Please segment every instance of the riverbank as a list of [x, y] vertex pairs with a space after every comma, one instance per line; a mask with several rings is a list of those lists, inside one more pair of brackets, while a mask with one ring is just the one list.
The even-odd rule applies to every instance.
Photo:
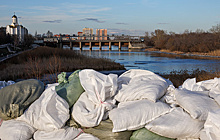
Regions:
[[166, 56], [171, 55], [176, 56], [191, 57], [197, 59], [219, 59], [220, 61], [220, 50], [210, 51], [212, 52], [206, 53], [190, 52], [185, 53], [180, 51], [175, 51], [165, 50], [163, 49], [161, 50], [153, 48], [146, 48], [148, 49], [144, 49], [146, 50], [144, 51], [153, 52], [166, 55]]
[[72, 72], [78, 69], [93, 69], [98, 71], [111, 70], [125, 70], [124, 66], [112, 61], [112, 60], [104, 58], [94, 58], [82, 55], [74, 51], [55, 48], [47, 47], [43, 46], [45, 47], [39, 47], [33, 50], [26, 51], [18, 55], [12, 57], [4, 61], [0, 62], [0, 74], [1, 72], [0, 79], [1, 81], [6, 80], [12, 80], [14, 81], [18, 79], [31, 79], [29, 78], [41, 79], [43, 75], [48, 74], [52, 76], [53, 76], [54, 80], [50, 82], [56, 82], [57, 76], [59, 73], [64, 71], [67, 72]]
[[[6, 61], [0, 63], [0, 73], [1, 71], [0, 79], [1, 81], [6, 80], [10, 80], [17, 81], [20, 79], [26, 79], [35, 78], [41, 80], [46, 83], [54, 83], [57, 79], [57, 75], [61, 72], [67, 72], [71, 73], [78, 69], [84, 69], [88, 68], [96, 70], [101, 72], [105, 74], [114, 73], [119, 75], [125, 71], [125, 65], [117, 63], [115, 61], [105, 58], [95, 58], [79, 54], [74, 51], [54, 48], [44, 47], [40, 47], [33, 50], [25, 52], [9, 59]], [[214, 78], [216, 77], [220, 77], [220, 70], [214, 72], [210, 71], [206, 71], [199, 69], [193, 71], [183, 70], [185, 69], [178, 71], [174, 70], [168, 73], [156, 73], [165, 78], [170, 80], [174, 83], [176, 87], [180, 86], [187, 78], [197, 78], [197, 81], [201, 81]], [[167, 52], [157, 52], [158, 54], [163, 55], [171, 55]], [[172, 57], [181, 57], [171, 54]], [[160, 67], [163, 67], [163, 63], [161, 63]], [[157, 60], [152, 60], [156, 62], [155, 63], [159, 60], [155, 59]], [[182, 57], [189, 57], [183, 55]]]

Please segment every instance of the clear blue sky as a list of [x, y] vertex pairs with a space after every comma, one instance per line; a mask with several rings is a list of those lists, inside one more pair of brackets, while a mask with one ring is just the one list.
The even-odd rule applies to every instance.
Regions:
[[1, 0], [0, 9], [0, 26], [5, 26], [11, 24], [11, 18], [14, 13], [14, 11], [19, 18], [19, 23], [26, 27], [33, 36], [36, 30], [39, 33], [45, 33], [49, 30], [56, 34], [63, 33], [74, 34], [86, 27], [97, 29], [98, 28], [108, 28], [108, 34], [142, 35], [146, 32], [151, 32], [157, 29], [162, 29], [169, 32], [172, 31], [177, 33], [181, 33], [187, 29], [193, 31], [200, 29], [207, 31], [212, 27], [220, 23], [220, 0], [112, 0], [108, 1], [104, 0], [39, 0], [35, 1], [29, 0]]

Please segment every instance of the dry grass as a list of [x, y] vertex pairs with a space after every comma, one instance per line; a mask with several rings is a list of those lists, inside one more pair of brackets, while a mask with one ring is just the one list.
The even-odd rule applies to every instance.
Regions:
[[178, 87], [183, 84], [184, 81], [189, 78], [196, 78], [197, 82], [207, 80], [212, 79], [216, 77], [220, 78], [220, 70], [216, 70], [216, 72], [208, 72], [201, 70], [197, 69], [192, 72], [186, 70], [178, 71], [173, 71], [169, 74], [161, 74], [161, 76], [165, 78], [170, 80], [174, 85], [176, 87]]
[[201, 59], [220, 59], [220, 50], [217, 50], [206, 53], [193, 52], [189, 52], [185, 53], [180, 51], [172, 51], [165, 49], [161, 49], [161, 50], [153, 48], [147, 48], [149, 49], [145, 49], [145, 51], [150, 51], [154, 52], [152, 51], [162, 52], [157, 54], [162, 57], [164, 56], [165, 57], [175, 57], [177, 56], [182, 58], [186, 58]]
[[114, 62], [109, 59], [99, 58], [93, 58], [78, 54], [74, 51], [55, 48], [45, 47], [39, 47], [39, 48], [29, 51], [23, 53], [0, 63], [0, 80], [8, 80], [27, 79], [32, 78], [41, 79], [44, 74], [50, 74], [50, 75], [47, 80], [51, 79], [51, 75], [54, 82], [54, 80], [56, 80], [58, 74], [63, 71], [67, 72], [71, 72], [76, 70], [79, 69], [86, 69], [88, 68], [93, 69], [98, 71], [105, 70], [116, 70], [125, 69], [124, 66]]
[[212, 51], [207, 53], [199, 53], [193, 52], [192, 54], [202, 55], [207, 56], [220, 56], [220, 50], [214, 50], [216, 51]]

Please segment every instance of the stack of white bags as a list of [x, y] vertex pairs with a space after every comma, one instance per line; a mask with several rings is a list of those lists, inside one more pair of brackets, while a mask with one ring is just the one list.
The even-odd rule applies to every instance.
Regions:
[[31, 139], [38, 140], [70, 140], [74, 139], [78, 140], [82, 139], [97, 140], [98, 138], [84, 132], [80, 129], [65, 126], [67, 120], [72, 116], [77, 123], [84, 127], [91, 127], [98, 126], [102, 120], [110, 119], [113, 123], [113, 128], [112, 132], [119, 132], [129, 130], [136, 130], [144, 127], [153, 132], [159, 135], [170, 138], [175, 138], [181, 140], [199, 139], [204, 140], [220, 140], [220, 78], [200, 82], [196, 83], [196, 79], [187, 79], [180, 88], [175, 88], [170, 81], [163, 78], [152, 72], [145, 70], [131, 70], [127, 71], [118, 77], [116, 74], [105, 75], [90, 69], [80, 71], [79, 76], [81, 84], [85, 91], [70, 110], [67, 102], [58, 95], [55, 90], [57, 83], [49, 85], [38, 99], [27, 109], [23, 115], [13, 120], [4, 121], [0, 123], [0, 136], [1, 140], [27, 140]]

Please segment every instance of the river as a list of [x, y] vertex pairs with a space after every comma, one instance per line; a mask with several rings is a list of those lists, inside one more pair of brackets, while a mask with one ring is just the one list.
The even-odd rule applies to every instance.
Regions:
[[85, 47], [82, 51], [75, 49], [78, 51], [82, 54], [84, 54], [90, 56], [104, 58], [108, 58], [114, 61], [123, 65], [127, 70], [132, 69], [140, 69], [149, 70], [153, 72], [161, 74], [166, 74], [175, 71], [187, 70], [190, 72], [197, 69], [201, 70], [210, 71], [219, 71], [220, 69], [220, 60], [196, 59], [191, 58], [187, 57], [182, 58], [182, 57], [170, 55], [173, 57], [165, 57], [160, 55], [162, 54], [151, 52], [135, 51], [121, 50], [123, 51], [114, 50], [114, 47], [112, 48], [113, 50], [112, 51], [108, 51], [108, 46], [104, 47], [102, 51], [99, 51], [98, 48], [92, 48], [95, 50], [91, 51], [90, 51], [88, 47]]

